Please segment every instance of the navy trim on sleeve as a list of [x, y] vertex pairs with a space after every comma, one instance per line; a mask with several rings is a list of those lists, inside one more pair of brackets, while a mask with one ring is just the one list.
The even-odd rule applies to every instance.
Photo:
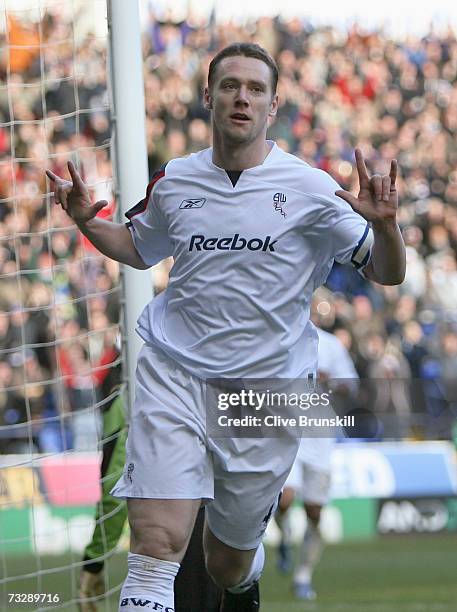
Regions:
[[363, 234], [356, 246], [352, 254], [351, 259], [351, 263], [358, 269], [364, 266], [368, 262], [370, 251], [367, 253], [361, 262], [357, 261], [356, 258], [367, 237], [369, 231], [369, 227], [368, 223], [367, 223]]
[[[125, 216], [130, 220], [135, 216], [144, 212], [147, 206], [152, 190], [154, 186], [159, 180], [165, 176], [165, 170], [167, 163], [165, 163], [152, 176], [150, 183], [148, 185], [145, 198], [143, 199], [125, 213]], [[127, 223], [128, 228], [132, 223]]]
[[366, 266], [370, 258], [370, 251], [368, 251], [365, 257], [360, 265], [360, 268], [362, 268]]

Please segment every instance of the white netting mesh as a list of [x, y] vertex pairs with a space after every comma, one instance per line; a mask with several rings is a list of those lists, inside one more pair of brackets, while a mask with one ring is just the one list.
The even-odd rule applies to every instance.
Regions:
[[[94, 472], [98, 470], [97, 442], [101, 432], [101, 409], [116, 395], [106, 384], [120, 358], [115, 344], [119, 329], [120, 280], [118, 264], [103, 257], [89, 245], [62, 210], [53, 204], [44, 168], [66, 176], [66, 163], [70, 158], [77, 164], [95, 199], [107, 199], [111, 204], [102, 214], [113, 215], [114, 207], [110, 153], [110, 112], [106, 69], [107, 29], [105, 0], [2, 0], [0, 18], [0, 468], [0, 587], [1, 609], [41, 609], [54, 604], [60, 609], [74, 609], [83, 548], [89, 541], [93, 524], [94, 504], [99, 494]], [[40, 599], [11, 598], [11, 594], [44, 594]], [[119, 580], [107, 585], [114, 591]]]

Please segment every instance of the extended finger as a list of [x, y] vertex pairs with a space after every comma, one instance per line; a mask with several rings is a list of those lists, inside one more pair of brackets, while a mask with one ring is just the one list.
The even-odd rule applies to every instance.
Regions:
[[336, 195], [344, 200], [357, 212], [359, 211], [359, 203], [358, 199], [351, 194], [351, 193], [344, 190], [339, 190], [335, 191], [335, 195]]
[[360, 149], [356, 147], [355, 152], [356, 165], [359, 178], [360, 187], [365, 188], [369, 186], [370, 179], [368, 173], [362, 153]]
[[391, 183], [391, 179], [390, 175], [383, 175], [382, 178], [382, 199], [385, 201], [389, 201], [390, 195]]
[[86, 186], [77, 170], [72, 161], [68, 161], [67, 165], [72, 179], [73, 181], [73, 185], [77, 187], [80, 191], [84, 191], [86, 190]]
[[393, 159], [391, 162], [389, 177], [390, 176], [391, 185], [391, 189], [395, 189], [395, 184], [397, 176], [398, 170], [398, 164], [396, 159]]
[[382, 200], [383, 194], [383, 181], [380, 175], [376, 174], [371, 177], [370, 181], [370, 188], [371, 192], [375, 199], [379, 201]]
[[97, 201], [93, 206], [94, 211], [96, 216], [100, 211], [101, 210], [109, 204], [108, 201], [104, 200], [99, 200], [101, 201]]
[[48, 177], [55, 185], [55, 190], [60, 189], [64, 189], [67, 193], [72, 190], [73, 184], [71, 181], [68, 181], [55, 174], [51, 171], [46, 169], [46, 173]]
[[51, 181], [56, 182], [61, 177], [59, 177], [51, 171], [50, 170], [46, 170], [46, 174]]

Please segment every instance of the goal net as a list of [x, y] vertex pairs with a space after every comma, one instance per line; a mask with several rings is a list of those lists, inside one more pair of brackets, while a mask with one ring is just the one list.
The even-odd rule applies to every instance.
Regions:
[[[67, 161], [72, 160], [81, 172], [94, 200], [108, 199], [103, 215], [115, 215], [111, 155], [110, 103], [107, 84], [107, 58], [108, 36], [105, 0], [2, 0], [0, 11], [0, 474], [0, 609], [76, 609], [79, 576], [84, 550], [92, 535], [96, 502], [100, 496], [100, 444], [113, 442], [120, 428], [111, 430], [103, 441], [102, 422], [104, 411], [124, 389], [114, 374], [123, 366], [118, 343], [121, 314], [121, 282], [118, 264], [102, 256], [84, 239], [64, 210], [54, 204], [44, 169], [67, 177]], [[113, 553], [106, 542], [105, 551], [97, 561], [104, 561], [107, 596], [97, 609], [112, 610], [125, 570], [119, 561], [108, 571]], [[118, 505], [108, 512], [121, 511]], [[102, 527], [100, 537], [107, 539]]]

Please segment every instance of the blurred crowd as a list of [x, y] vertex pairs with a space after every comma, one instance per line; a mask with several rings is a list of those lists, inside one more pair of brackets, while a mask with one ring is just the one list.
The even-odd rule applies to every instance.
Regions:
[[[366, 33], [355, 27], [346, 33], [329, 27], [314, 28], [299, 19], [260, 18], [241, 27], [233, 23], [218, 24], [212, 15], [207, 23], [192, 17], [183, 22], [159, 21], [151, 14], [143, 39], [148, 155], [151, 174], [165, 161], [211, 145], [209, 118], [201, 103], [209, 61], [217, 50], [235, 40], [256, 41], [269, 50], [278, 62], [280, 110], [268, 133], [282, 148], [329, 172], [345, 189], [357, 190], [352, 151], [360, 145], [372, 172], [386, 172], [392, 157], [399, 159], [400, 222], [407, 247], [407, 277], [401, 287], [381, 287], [367, 281], [351, 269], [335, 265], [325, 287], [316, 292], [315, 317], [322, 327], [337, 334], [351, 353], [361, 378], [393, 380], [391, 393], [376, 408], [400, 417], [397, 436], [447, 437], [457, 403], [457, 40], [453, 31], [393, 41], [383, 32]], [[119, 324], [119, 267], [102, 257], [83, 240], [64, 213], [52, 204], [43, 168], [65, 175], [67, 159], [76, 159], [95, 198], [110, 200], [109, 216], [114, 210], [110, 155], [110, 115], [106, 79], [106, 41], [89, 34], [76, 42], [71, 25], [56, 13], [48, 13], [38, 25], [11, 18], [1, 39], [0, 72], [0, 439], [0, 450], [11, 451], [24, 433], [23, 423], [31, 423], [37, 450], [46, 451], [77, 445], [73, 428], [64, 424], [102, 400], [99, 390]], [[156, 291], [164, 290], [172, 262], [167, 261], [155, 268]]]
[[1, 41], [0, 70], [0, 283], [0, 452], [26, 451], [58, 452], [66, 448], [95, 449], [97, 435], [94, 405], [103, 406], [102, 382], [109, 373], [119, 326], [120, 285], [118, 263], [105, 259], [83, 239], [65, 213], [52, 202], [44, 173], [45, 167], [65, 176], [68, 158], [78, 163], [94, 197], [112, 202], [103, 215], [110, 216], [114, 209], [110, 155], [110, 118], [106, 76], [106, 39], [97, 38], [90, 32], [80, 41], [75, 38], [72, 23], [61, 16], [57, 7], [55, 12], [47, 13], [39, 24], [11, 14]]

